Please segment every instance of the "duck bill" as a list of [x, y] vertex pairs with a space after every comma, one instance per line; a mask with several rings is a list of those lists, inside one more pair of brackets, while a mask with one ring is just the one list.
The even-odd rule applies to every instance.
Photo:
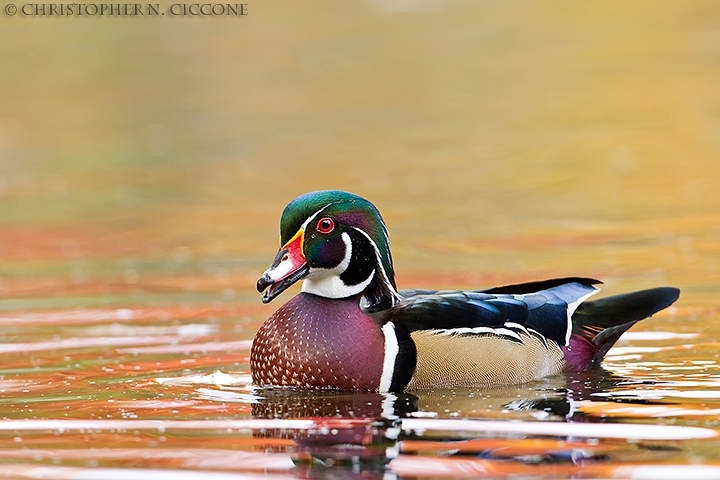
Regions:
[[306, 276], [310, 270], [306, 259], [302, 251], [302, 247], [304, 235], [304, 231], [300, 229], [297, 234], [284, 245], [278, 252], [272, 264], [264, 273], [257, 283], [258, 292], [262, 293], [262, 303], [268, 303], [288, 288]]

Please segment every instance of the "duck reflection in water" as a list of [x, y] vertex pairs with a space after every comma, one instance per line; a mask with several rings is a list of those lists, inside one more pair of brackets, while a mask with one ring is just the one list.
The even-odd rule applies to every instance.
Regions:
[[[344, 475], [353, 469], [364, 472], [363, 478], [383, 478], [388, 463], [401, 452], [403, 440], [455, 442], [469, 438], [461, 432], [433, 431], [431, 436], [402, 430], [402, 419], [410, 417], [428, 418], [430, 426], [433, 418], [474, 418], [478, 419], [586, 422], [597, 422], [602, 420], [578, 413], [574, 407], [575, 402], [591, 399], [593, 393], [609, 390], [624, 380], [600, 368], [589, 372], [568, 376], [559, 375], [521, 386], [483, 389], [441, 389], [405, 394], [387, 394], [360, 392], [316, 391], [303, 389], [283, 388], [258, 389], [258, 398], [252, 409], [253, 417], [260, 419], [301, 419], [314, 421], [316, 425], [308, 429], [255, 429], [253, 435], [257, 438], [280, 438], [294, 441], [296, 445], [289, 450], [300, 474], [315, 475], [320, 471], [330, 473], [336, 470]], [[506, 450], [497, 447], [492, 439], [497, 435], [489, 435], [487, 448], [474, 453], [486, 459], [498, 458], [507, 460]], [[545, 462], [566, 462], [577, 457], [576, 449], [568, 445], [568, 451], [555, 450], [543, 458]]]
[[255, 438], [279, 438], [293, 440], [297, 445], [293, 450], [293, 459], [300, 470], [336, 470], [344, 476], [354, 469], [364, 471], [362, 478], [382, 478], [387, 463], [396, 455], [400, 429], [400, 420], [418, 410], [416, 396], [408, 394], [384, 394], [368, 392], [317, 391], [284, 388], [280, 389], [262, 389], [257, 392], [260, 398], [252, 406], [253, 417], [264, 419], [305, 419], [314, 421], [317, 425], [309, 429], [265, 429], [252, 431]]

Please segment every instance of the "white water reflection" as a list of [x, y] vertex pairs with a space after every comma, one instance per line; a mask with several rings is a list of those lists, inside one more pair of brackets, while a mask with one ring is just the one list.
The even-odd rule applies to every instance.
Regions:
[[[632, 440], [676, 440], [705, 439], [717, 437], [719, 432], [708, 428], [665, 425], [655, 425], [624, 423], [612, 424], [596, 424], [549, 422], [526, 422], [484, 421], [464, 419], [442, 419], [406, 418], [401, 420], [400, 427], [403, 431], [424, 435], [430, 432], [454, 432], [455, 436], [500, 435], [531, 435], [588, 438], [609, 438]], [[236, 432], [270, 429], [313, 431], [331, 426], [336, 429], [349, 428], [372, 423], [372, 420], [338, 419], [312, 420], [256, 419], [190, 420], [40, 420], [33, 419], [21, 420], [0, 420], [0, 431], [26, 432], [35, 431], [53, 431], [62, 433], [75, 430], [99, 432], [104, 431], [123, 432], [135, 430], [148, 430], [162, 433], [183, 430]]]
[[609, 398], [626, 398], [653, 399], [655, 400], [669, 397], [693, 399], [720, 399], [720, 390], [690, 390], [686, 391], [678, 390], [665, 390], [667, 389], [657, 390], [638, 389], [634, 390], [618, 390], [610, 392], [602, 392], [592, 393], [593, 396]]
[[485, 434], [499, 434], [508, 435], [513, 434], [572, 437], [585, 438], [605, 438], [659, 440], [680, 440], [717, 437], [718, 433], [714, 430], [706, 428], [662, 425], [628, 424], [595, 424], [548, 422], [506, 422], [480, 421], [461, 419], [456, 420], [452, 419], [404, 419], [401, 426], [405, 430], [410, 430], [423, 434], [429, 431], [478, 432]]
[[202, 384], [219, 386], [228, 385], [248, 385], [252, 384], [252, 379], [249, 374], [241, 375], [238, 374], [234, 375], [227, 374], [217, 369], [215, 372], [206, 375], [196, 374], [178, 377], [161, 377], [155, 378], [156, 382], [163, 385], [195, 385]]

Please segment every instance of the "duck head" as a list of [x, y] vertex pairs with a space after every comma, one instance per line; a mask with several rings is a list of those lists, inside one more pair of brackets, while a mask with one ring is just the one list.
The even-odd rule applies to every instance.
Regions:
[[299, 280], [303, 280], [302, 291], [328, 298], [345, 298], [360, 294], [364, 296], [369, 310], [380, 310], [392, 306], [399, 298], [396, 288], [387, 230], [379, 212], [374, 205], [362, 197], [343, 191], [330, 190], [312, 192], [301, 195], [289, 203], [282, 213], [280, 227], [280, 249], [271, 265], [257, 282], [258, 292], [263, 293], [262, 302], [268, 303]]

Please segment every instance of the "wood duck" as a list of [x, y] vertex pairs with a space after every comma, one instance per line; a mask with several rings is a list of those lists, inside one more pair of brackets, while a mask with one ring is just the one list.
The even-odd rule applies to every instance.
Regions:
[[562, 372], [584, 371], [599, 366], [605, 354], [623, 333], [635, 323], [671, 305], [680, 296], [677, 288], [661, 287], [580, 303], [599, 291], [599, 280], [571, 277], [471, 291], [396, 290], [387, 228], [377, 208], [365, 198], [343, 191], [317, 191], [301, 195], [289, 203], [283, 211], [280, 224], [280, 249], [271, 265], [256, 283], [264, 304], [271, 301], [294, 283], [303, 280], [301, 292], [284, 304], [262, 324], [253, 341], [250, 362], [253, 383], [263, 386], [289, 386], [317, 389], [389, 392], [443, 388], [480, 387], [519, 384]]

